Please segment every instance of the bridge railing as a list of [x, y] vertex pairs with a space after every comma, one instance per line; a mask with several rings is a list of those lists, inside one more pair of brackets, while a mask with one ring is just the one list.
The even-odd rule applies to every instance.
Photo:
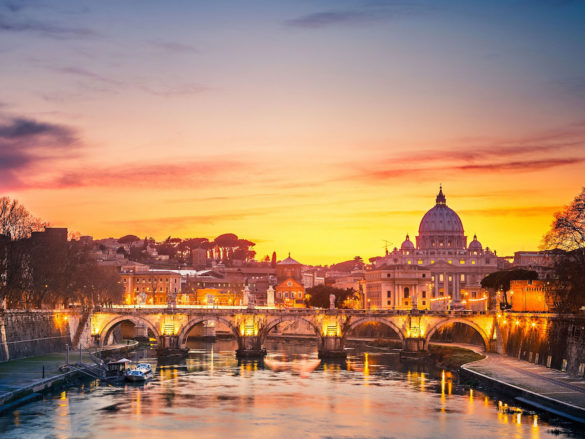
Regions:
[[495, 315], [497, 312], [462, 310], [440, 311], [419, 310], [415, 311], [409, 310], [375, 309], [338, 309], [316, 308], [286, 308], [261, 306], [250, 308], [243, 306], [182, 305], [175, 307], [170, 307], [158, 305], [114, 305], [110, 307], [101, 309], [101, 311], [124, 313], [130, 312], [165, 313], [189, 312], [218, 314], [251, 313], [283, 314], [310, 315], [318, 313], [353, 316], [362, 316], [383, 317], [417, 315], [423, 315], [439, 317], [466, 317], [482, 315]]

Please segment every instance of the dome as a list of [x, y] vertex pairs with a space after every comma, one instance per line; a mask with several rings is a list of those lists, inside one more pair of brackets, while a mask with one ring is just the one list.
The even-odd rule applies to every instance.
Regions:
[[427, 212], [422, 219], [419, 228], [419, 235], [430, 234], [464, 235], [464, 231], [462, 223], [457, 213], [446, 205], [446, 198], [443, 193], [441, 187], [439, 193], [436, 198], [436, 205]]
[[302, 264], [290, 257], [290, 251], [289, 254], [287, 258], [277, 263], [277, 265], [302, 265]]
[[475, 234], [474, 237], [473, 241], [469, 244], [468, 249], [471, 250], [480, 251], [482, 250], [482, 246], [480, 242], [477, 240], [477, 236]]
[[405, 241], [403, 242], [401, 246], [401, 250], [414, 250], [415, 248], [414, 244], [413, 243], [410, 239], [408, 234], [407, 233]]
[[467, 239], [464, 235], [464, 229], [461, 220], [456, 212], [446, 205], [446, 198], [442, 191], [442, 186], [436, 198], [436, 205], [427, 212], [423, 217], [419, 226], [419, 235], [416, 239], [418, 249], [442, 249], [446, 250], [453, 249], [463, 250], [467, 248], [466, 243]]

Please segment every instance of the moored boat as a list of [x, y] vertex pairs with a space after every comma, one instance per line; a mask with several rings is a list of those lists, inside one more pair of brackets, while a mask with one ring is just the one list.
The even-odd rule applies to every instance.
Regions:
[[105, 379], [108, 381], [118, 382], [124, 380], [126, 374], [129, 369], [129, 363], [132, 362], [128, 359], [124, 358], [117, 361], [112, 361], [106, 364], [106, 368]]
[[143, 382], [153, 377], [153, 373], [151, 365], [148, 363], [139, 363], [134, 369], [130, 369], [126, 371], [125, 378], [127, 381], [134, 382]]

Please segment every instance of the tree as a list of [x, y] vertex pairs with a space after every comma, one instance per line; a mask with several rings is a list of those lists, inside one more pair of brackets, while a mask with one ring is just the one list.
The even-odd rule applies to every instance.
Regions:
[[48, 225], [37, 218], [33, 217], [31, 213], [22, 205], [17, 200], [13, 200], [8, 197], [0, 197], [0, 234], [9, 236], [11, 240], [16, 240], [29, 237], [33, 231], [42, 231]]
[[272, 255], [271, 262], [271, 266], [272, 268], [276, 268], [277, 262], [277, 256], [275, 251], [274, 250]]
[[520, 269], [513, 269], [509, 270], [503, 270], [491, 273], [481, 280], [481, 287], [488, 289], [492, 289], [495, 291], [503, 290], [504, 292], [510, 290], [510, 282], [513, 280], [534, 280], [538, 279], [538, 273], [532, 270]]
[[556, 212], [550, 229], [543, 239], [543, 247], [550, 252], [553, 257], [555, 271], [560, 283], [560, 288], [555, 303], [559, 311], [568, 312], [577, 311], [585, 302], [585, 187], [576, 197], [573, 202], [560, 211]]
[[131, 244], [135, 242], [140, 241], [140, 239], [138, 236], [134, 235], [126, 235], [118, 239], [118, 243], [123, 244]]

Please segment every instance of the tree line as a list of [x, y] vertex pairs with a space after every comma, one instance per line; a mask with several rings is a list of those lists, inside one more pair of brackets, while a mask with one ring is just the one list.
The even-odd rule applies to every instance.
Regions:
[[35, 218], [21, 205], [17, 201], [2, 197], [0, 201], [0, 302], [5, 308], [35, 309], [74, 305], [89, 306], [121, 302], [123, 290], [117, 270], [108, 267], [98, 266], [91, 254], [91, 249], [78, 241], [68, 241], [66, 235], [56, 235], [44, 232], [46, 224]]

